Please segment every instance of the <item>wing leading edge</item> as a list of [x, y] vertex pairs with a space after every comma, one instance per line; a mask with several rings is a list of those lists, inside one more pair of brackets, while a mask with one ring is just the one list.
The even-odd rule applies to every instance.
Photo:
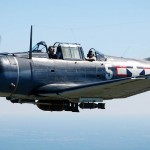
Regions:
[[41, 87], [36, 91], [36, 95], [48, 97], [52, 97], [50, 96], [54, 94], [59, 95], [60, 95], [69, 99], [77, 99], [87, 97], [94, 98], [96, 97], [101, 98], [104, 100], [119, 98], [124, 98], [138, 94], [145, 92], [150, 90], [150, 82], [149, 75], [145, 75], [147, 76], [141, 76], [134, 78], [124, 78], [112, 80], [109, 80], [101, 82], [89, 84], [83, 84], [85, 85], [79, 84], [70, 84], [72, 83], [64, 84], [49, 84]]

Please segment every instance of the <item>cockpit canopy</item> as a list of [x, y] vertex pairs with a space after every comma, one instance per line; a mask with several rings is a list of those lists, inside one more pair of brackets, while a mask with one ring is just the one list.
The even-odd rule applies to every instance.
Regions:
[[62, 43], [56, 42], [53, 46], [56, 50], [56, 56], [61, 50], [62, 54], [62, 59], [69, 60], [81, 60], [85, 59], [84, 56], [83, 50], [80, 44], [74, 43]]
[[[52, 47], [54, 50], [54, 55], [55, 55], [54, 59], [58, 59], [71, 60], [86, 60], [84, 54], [83, 50], [80, 44], [74, 43], [65, 43], [55, 42], [53, 46], [49, 46]], [[47, 46], [45, 42], [43, 41], [39, 42], [32, 48], [32, 55], [33, 57], [46, 58], [50, 58], [49, 55], [49, 51]], [[106, 59], [106, 57], [102, 54], [93, 48], [92, 48], [88, 51], [92, 51], [92, 52], [96, 58], [96, 61], [105, 61]], [[14, 56], [23, 57], [29, 58], [29, 52], [21, 52], [17, 53], [13, 53]]]
[[[84, 55], [81, 45], [76, 43], [64, 43], [56, 42], [52, 47], [54, 48], [54, 52], [55, 56], [58, 56], [61, 51], [62, 55], [61, 57], [57, 57], [57, 59], [74, 60], [81, 60], [85, 59], [84, 56]], [[39, 53], [48, 53], [48, 48], [45, 42], [43, 41], [39, 42], [32, 48], [33, 55]]]
[[[82, 48], [80, 44], [74, 43], [65, 43], [57, 42], [52, 46], [54, 49], [55, 56], [58, 56], [57, 59], [72, 60], [85, 60], [84, 53]], [[43, 41], [42, 41], [38, 43], [33, 47], [32, 52], [35, 53], [41, 53], [45, 52], [48, 53], [48, 49], [46, 43]], [[99, 52], [93, 48], [92, 48], [88, 51], [92, 51], [94, 55], [95, 56], [97, 61], [105, 61], [106, 59], [105, 55]], [[60, 54], [58, 53], [61, 53], [61, 56], [59, 56]]]
[[39, 42], [32, 48], [32, 52], [47, 52], [47, 46], [45, 42], [44, 41], [40, 41], [42, 42]]

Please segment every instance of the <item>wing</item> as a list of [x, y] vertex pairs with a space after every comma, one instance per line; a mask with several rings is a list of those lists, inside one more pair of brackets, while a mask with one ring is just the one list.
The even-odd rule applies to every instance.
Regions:
[[150, 81], [149, 76], [139, 76], [141, 77], [131, 78], [126, 78], [111, 80], [109, 80], [97, 83], [87, 84], [73, 84], [69, 83], [65, 84], [51, 84], [44, 86], [40, 87], [36, 92], [37, 95], [41, 96], [50, 97], [56, 95], [60, 95], [66, 98], [71, 99], [77, 99], [86, 97], [87, 98], [101, 98], [104, 100], [119, 98], [124, 98], [141, 93], [145, 92], [150, 90]]

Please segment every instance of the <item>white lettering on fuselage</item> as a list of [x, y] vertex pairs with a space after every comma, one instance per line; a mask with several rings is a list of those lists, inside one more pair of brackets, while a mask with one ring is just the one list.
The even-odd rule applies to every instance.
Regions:
[[111, 70], [112, 66], [111, 64], [105, 64], [105, 68], [106, 72], [105, 78], [108, 80], [112, 79], [113, 75], [113, 71]]

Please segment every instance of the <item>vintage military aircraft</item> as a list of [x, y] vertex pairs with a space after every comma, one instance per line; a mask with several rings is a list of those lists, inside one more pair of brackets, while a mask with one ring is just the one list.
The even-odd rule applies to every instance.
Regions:
[[83, 50], [80, 44], [72, 43], [64, 43], [56, 42], [53, 46], [55, 49], [55, 55], [61, 50], [62, 54], [62, 58], [49, 58], [47, 45], [44, 41], [37, 43], [32, 49], [32, 26], [31, 28], [30, 45], [30, 49], [28, 52], [12, 53], [1, 53], [0, 56], [0, 96], [5, 98], [13, 103], [28, 103], [37, 105], [38, 108], [45, 111], [66, 111], [79, 112], [79, 107], [83, 109], [89, 109], [96, 108], [105, 109], [105, 103], [103, 103], [104, 100], [108, 100], [120, 98], [124, 98], [148, 91], [150, 90], [150, 81], [149, 77], [150, 73], [150, 62], [147, 60], [139, 60], [122, 58], [104, 55], [92, 48], [91, 50], [94, 54], [97, 60], [93, 61], [90, 61], [85, 58]]

